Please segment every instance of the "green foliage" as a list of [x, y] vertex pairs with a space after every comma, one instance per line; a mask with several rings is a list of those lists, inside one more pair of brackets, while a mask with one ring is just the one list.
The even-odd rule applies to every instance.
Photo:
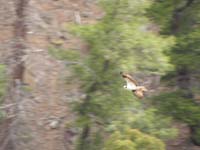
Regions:
[[5, 70], [5, 66], [0, 64], [0, 104], [2, 101], [2, 97], [4, 96], [5, 92], [6, 88], [5, 90], [6, 85], [6, 81]]
[[196, 129], [193, 134], [192, 136], [192, 140], [196, 143], [194, 144], [200, 145], [200, 128], [199, 127], [197, 128]]
[[78, 61], [80, 57], [80, 55], [77, 51], [73, 50], [65, 50], [61, 48], [53, 47], [55, 46], [50, 46], [49, 49], [48, 48], [50, 54], [56, 58], [60, 60], [64, 60], [73, 61], [71, 60], [75, 61]]
[[177, 43], [174, 48], [172, 52], [171, 50], [171, 54], [170, 52], [172, 63], [174, 63], [177, 67], [178, 69], [183, 68], [188, 68], [186, 69], [190, 72], [199, 72], [199, 68], [200, 62], [199, 63], [200, 55], [200, 45], [199, 41], [200, 31], [199, 29], [197, 29], [185, 35], [183, 35], [177, 38]]
[[154, 137], [143, 133], [136, 129], [125, 129], [125, 131], [117, 132], [113, 133], [109, 139], [106, 143], [104, 149], [102, 150], [164, 150], [165, 148], [165, 147], [164, 143], [160, 140]]
[[192, 128], [194, 128], [192, 134], [192, 139], [194, 142], [194, 143], [199, 145], [200, 143], [199, 139], [200, 137], [199, 120], [200, 122], [200, 112], [199, 105], [196, 104], [195, 100], [191, 98], [187, 98], [188, 94], [188, 92], [182, 91], [175, 91], [177, 92], [163, 93], [158, 96], [153, 98], [153, 99], [158, 107], [160, 112], [175, 118], [175, 119], [186, 123]]
[[172, 66], [168, 63], [168, 58], [162, 53], [168, 50], [173, 42], [173, 38], [161, 37], [146, 29], [150, 21], [148, 19], [144, 14], [146, 13], [145, 9], [151, 5], [150, 1], [139, 2], [126, 0], [120, 1], [108, 1], [106, 0], [101, 2], [107, 13], [101, 22], [95, 25], [79, 26], [70, 26], [71, 32], [85, 39], [90, 44], [90, 54], [84, 63], [84, 67], [78, 65], [76, 68], [77, 73], [82, 75], [81, 79], [83, 83], [82, 87], [87, 94], [89, 99], [84, 105], [80, 104], [81, 108], [78, 108], [82, 114], [89, 113], [94, 114], [104, 119], [109, 118], [115, 114], [116, 110], [120, 110], [125, 105], [129, 105], [132, 99], [131, 94], [124, 94], [122, 87], [121, 89], [122, 82], [119, 78], [119, 72], [122, 70], [142, 71], [144, 72], [163, 73]]
[[140, 131], [145, 133], [156, 137], [160, 139], [165, 140], [170, 139], [175, 137], [177, 133], [177, 131], [175, 128], [171, 128], [171, 118], [166, 118], [168, 117], [161, 115], [157, 115], [160, 113], [155, 109], [147, 109], [145, 110], [137, 108], [137, 111], [131, 112], [133, 111], [128, 111], [123, 114], [124, 115], [121, 114], [120, 118], [118, 118], [117, 122], [116, 120], [110, 123], [107, 128], [107, 131], [112, 132], [121, 130], [125, 128], [139, 129]]
[[[173, 26], [173, 22], [177, 24], [179, 29], [181, 32], [175, 34], [184, 34], [189, 32], [193, 30], [199, 28], [195, 25], [199, 23], [200, 16], [199, 14], [200, 2], [197, 0], [195, 0], [189, 7], [188, 4], [188, 0], [166, 0], [168, 1], [162, 0], [153, 0], [155, 1], [154, 6], [153, 4], [151, 8], [150, 6], [149, 12], [147, 15], [160, 25], [161, 31], [162, 33], [166, 33], [170, 34], [170, 33], [174, 34], [172, 31]], [[175, 12], [178, 16], [178, 12], [181, 17], [179, 18], [174, 18], [175, 16]]]
[[[192, 137], [195, 143], [200, 145], [199, 138], [199, 132], [200, 112], [199, 105], [195, 104], [197, 103], [195, 97], [192, 97], [200, 90], [199, 83], [199, 77], [200, 68], [199, 70], [200, 50], [200, 44], [199, 40], [200, 34], [199, 25], [200, 15], [200, 1], [196, 0], [175, 0], [161, 1], [155, 0], [156, 4], [151, 6], [149, 16], [159, 23], [163, 34], [171, 34], [175, 35], [175, 39], [176, 43], [167, 54], [170, 56], [171, 63], [173, 63], [175, 67], [174, 72], [169, 72], [165, 78], [168, 82], [172, 83], [171, 86], [175, 86], [180, 88], [174, 92], [164, 93], [160, 95], [155, 98], [157, 104], [160, 111], [186, 123], [191, 127], [195, 127]], [[193, 82], [190, 81], [193, 80]]]
[[194, 125], [198, 123], [199, 121], [200, 115], [200, 111], [199, 106], [195, 104], [193, 99], [189, 98], [186, 98], [186, 93], [182, 91], [175, 91], [177, 92], [168, 93], [164, 93], [152, 99], [156, 101], [155, 102], [159, 107], [160, 111], [161, 111], [166, 114], [174, 117], [179, 120], [183, 121], [189, 124], [190, 125]]
[[160, 139], [165, 140], [170, 139], [175, 137], [177, 133], [177, 131], [175, 128], [171, 128], [171, 118], [167, 118], [166, 116], [160, 115], [159, 115], [157, 110], [155, 109], [147, 109], [147, 110], [141, 113], [138, 113], [135, 118], [135, 119], [131, 124], [133, 128], [137, 128], [141, 130], [141, 131], [149, 134], [159, 138]]
[[[125, 21], [121, 19], [112, 18], [112, 21], [103, 20], [103, 21], [96, 25], [90, 26], [71, 27], [71, 31], [82, 37], [89, 43], [92, 49], [91, 54], [92, 56], [89, 63], [92, 61], [96, 61], [96, 65], [94, 62], [93, 66], [97, 67], [101, 64], [103, 60], [109, 60], [114, 66], [118, 66], [118, 70], [137, 70], [144, 71], [150, 73], [163, 73], [173, 67], [168, 63], [169, 59], [162, 53], [167, 51], [173, 43], [173, 37], [167, 37], [169, 38], [159, 36], [147, 30], [148, 26], [148, 19], [141, 16], [137, 16], [140, 17], [139, 22], [135, 22], [135, 19], [139, 19], [136, 16], [134, 20], [125, 23]], [[99, 70], [100, 69], [102, 70], [103, 65]], [[113, 21], [115, 23], [113, 26]]]
[[152, 7], [149, 8], [149, 13], [147, 15], [153, 19], [153, 21], [154, 21], [159, 24], [162, 31], [166, 31], [167, 30], [168, 32], [171, 25], [172, 20], [173, 12], [175, 9], [175, 4], [174, 6], [175, 1], [173, 0], [161, 1], [155, 0], [154, 6], [153, 4]]
[[[149, 9], [150, 11], [149, 16], [153, 18], [163, 29], [161, 30], [164, 32], [168, 31], [168, 33], [175, 34], [176, 36], [176, 44], [172, 48], [169, 54], [171, 61], [175, 66], [178, 70], [185, 68], [190, 72], [199, 71], [198, 67], [199, 65], [199, 55], [200, 51], [199, 50], [200, 46], [199, 41], [200, 32], [199, 27], [200, 13], [200, 3], [199, 1], [195, 1], [189, 5], [187, 0], [181, 0], [173, 1], [175, 0], [162, 1], [158, 1], [156, 0], [156, 3]], [[174, 33], [173, 32], [173, 28], [177, 28], [178, 32]], [[176, 24], [176, 27], [173, 27], [173, 24]]]
[[[6, 89], [6, 82], [7, 84], [6, 80], [5, 67], [5, 66], [0, 64], [0, 105], [3, 101], [3, 96], [5, 95]], [[0, 121], [1, 119], [4, 115], [2, 111], [0, 109]]]
[[[79, 117], [77, 123], [82, 129], [77, 149], [84, 150], [94, 150], [96, 145], [94, 136], [96, 132], [88, 131], [88, 129], [99, 128], [98, 123], [103, 126], [102, 134], [107, 134], [108, 129], [117, 132], [122, 128], [141, 128], [141, 131], [147, 133], [141, 137], [143, 138], [138, 138], [137, 142], [126, 139], [112, 143], [112, 138], [107, 140], [111, 141], [111, 148], [109, 143], [107, 149], [126, 150], [130, 149], [145, 150], [145, 149], [154, 150], [164, 149], [163, 143], [152, 136], [156, 136], [159, 138], [166, 139], [173, 136], [174, 130], [162, 124], [168, 122], [168, 119], [165, 120], [160, 118], [161, 122], [157, 123], [155, 114], [149, 110], [142, 113], [133, 114], [130, 108], [134, 108], [138, 111], [143, 111], [142, 104], [133, 97], [132, 93], [123, 90], [122, 85], [124, 84], [120, 77], [119, 72], [125, 70], [138, 72], [162, 74], [172, 69], [172, 66], [168, 63], [169, 59], [164, 53], [168, 51], [174, 42], [173, 37], [161, 36], [148, 29], [148, 27], [152, 22], [145, 16], [147, 12], [146, 9], [150, 7], [153, 1], [145, 0], [141, 1], [119, 0], [103, 0], [99, 2], [106, 12], [105, 17], [98, 23], [94, 25], [81, 25], [79, 26], [69, 25], [68, 28], [72, 33], [82, 38], [89, 44], [90, 48], [89, 56], [82, 61], [81, 64], [74, 66], [75, 72], [78, 76], [82, 84], [81, 88], [87, 95], [85, 99], [76, 105], [75, 110], [79, 113]], [[141, 116], [145, 117], [147, 119], [140, 119]], [[159, 127], [159, 131], [155, 131], [157, 127]], [[146, 126], [141, 125], [146, 122]], [[122, 125], [126, 123], [126, 127]], [[134, 121], [129, 122], [129, 119]], [[115, 124], [117, 122], [120, 124]], [[92, 132], [91, 134], [87, 132]]]

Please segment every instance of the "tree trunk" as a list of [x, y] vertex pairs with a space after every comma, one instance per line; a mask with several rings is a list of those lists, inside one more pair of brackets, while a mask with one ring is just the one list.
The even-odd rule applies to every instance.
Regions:
[[89, 125], [87, 125], [83, 128], [82, 133], [80, 139], [80, 141], [79, 150], [89, 150], [90, 144], [89, 137], [90, 129]]
[[180, 24], [181, 18], [183, 16], [181, 16], [185, 9], [186, 9], [192, 5], [195, 0], [187, 0], [186, 4], [182, 7], [175, 9], [174, 11], [172, 20], [171, 27], [172, 34], [175, 34], [179, 32], [180, 27], [181, 23]]

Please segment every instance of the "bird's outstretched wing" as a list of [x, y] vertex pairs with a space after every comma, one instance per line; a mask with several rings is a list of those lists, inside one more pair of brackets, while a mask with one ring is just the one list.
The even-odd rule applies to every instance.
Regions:
[[137, 86], [137, 82], [128, 74], [122, 73], [123, 72], [120, 73], [124, 79], [127, 83], [127, 87], [126, 88], [130, 90], [136, 90]]
[[131, 75], [121, 72], [120, 73], [124, 79], [128, 82], [130, 82], [136, 86], [138, 85], [136, 81], [133, 79]]

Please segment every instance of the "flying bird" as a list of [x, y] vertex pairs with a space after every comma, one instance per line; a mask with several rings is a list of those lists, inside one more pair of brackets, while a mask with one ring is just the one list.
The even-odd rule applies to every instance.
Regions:
[[124, 88], [133, 92], [135, 96], [137, 96], [139, 98], [143, 98], [144, 96], [144, 92], [148, 91], [146, 87], [142, 86], [138, 86], [137, 82], [133, 79], [131, 75], [121, 72], [120, 73], [125, 80], [127, 84], [123, 86], [125, 87]]

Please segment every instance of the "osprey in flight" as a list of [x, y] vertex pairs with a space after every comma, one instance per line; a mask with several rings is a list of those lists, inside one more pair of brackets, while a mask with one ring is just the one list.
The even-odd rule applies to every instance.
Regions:
[[122, 72], [120, 72], [120, 73], [127, 83], [128, 84], [124, 85], [124, 88], [131, 91], [139, 98], [143, 98], [144, 96], [144, 92], [147, 91], [146, 87], [142, 86], [138, 86], [137, 82], [132, 78], [133, 77], [128, 74], [126, 74]]

